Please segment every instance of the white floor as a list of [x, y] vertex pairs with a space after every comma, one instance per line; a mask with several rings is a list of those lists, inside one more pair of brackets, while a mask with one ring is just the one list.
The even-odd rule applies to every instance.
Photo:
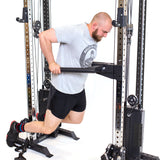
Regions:
[[[56, 138], [49, 138], [45, 140], [40, 143], [39, 144], [47, 147], [51, 154], [55, 155], [54, 156], [50, 158], [48, 158], [42, 154], [36, 152], [28, 149], [24, 156], [27, 160], [35, 160], [33, 159], [40, 160], [50, 159], [57, 160], [80, 160], [84, 159], [89, 160], [100, 160], [101, 155], [105, 152], [105, 149], [111, 140], [111, 132], [106, 133], [104, 128], [102, 126], [96, 127], [91, 126], [91, 127], [81, 124], [83, 125], [76, 126], [72, 125], [68, 125], [64, 124], [63, 127], [73, 131], [74, 130], [76, 134], [76, 135], [81, 138], [77, 141], [71, 138], [61, 135], [60, 135]], [[5, 134], [4, 132], [1, 145], [2, 149], [1, 151], [0, 151], [3, 158], [4, 156], [6, 160], [12, 160], [19, 155], [18, 154], [18, 153], [14, 151], [14, 148], [9, 148], [5, 143]]]
[[[33, 159], [40, 160], [76, 160], [100, 160], [101, 155], [105, 152], [105, 148], [112, 142], [112, 126], [111, 117], [109, 116], [103, 117], [106, 115], [104, 114], [109, 115], [109, 113], [106, 113], [102, 114], [102, 119], [105, 121], [102, 121], [100, 116], [97, 121], [92, 114], [92, 116], [88, 113], [85, 114], [86, 118], [85, 118], [83, 123], [79, 125], [74, 125], [64, 124], [63, 127], [64, 128], [68, 129], [75, 132], [78, 137], [80, 137], [80, 140], [76, 141], [68, 137], [60, 135], [56, 138], [49, 138], [40, 143], [41, 145], [45, 146], [49, 149], [50, 153], [54, 155], [53, 157], [49, 158], [41, 154], [31, 150], [27, 150], [27, 151], [24, 155], [24, 157], [28, 160], [35, 160]], [[158, 156], [160, 156], [159, 147], [159, 128], [155, 126], [153, 121], [148, 119], [147, 121], [146, 119], [146, 124], [144, 140], [144, 152], [147, 153]], [[7, 119], [3, 128], [0, 132], [0, 144], [1, 142], [0, 149], [1, 157], [5, 157], [5, 160], [12, 160], [19, 155], [18, 154], [18, 153], [14, 151], [14, 148], [9, 148], [6, 144], [5, 140], [7, 131], [8, 131], [9, 126], [10, 122]], [[159, 122], [157, 121], [156, 120], [155, 124]], [[88, 119], [90, 116], [90, 120]], [[98, 122], [101, 121], [101, 123]]]

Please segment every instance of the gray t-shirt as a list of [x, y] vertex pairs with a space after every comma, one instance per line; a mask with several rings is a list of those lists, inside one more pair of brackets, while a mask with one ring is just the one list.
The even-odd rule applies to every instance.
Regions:
[[[56, 35], [57, 39], [60, 44], [56, 62], [62, 67], [74, 67], [74, 68], [78, 67], [82, 67], [82, 68], [91, 66], [91, 64], [96, 56], [97, 46], [97, 44], [95, 40], [91, 37], [88, 29], [87, 24], [83, 23], [78, 25], [55, 28]], [[84, 88], [85, 82], [88, 74], [84, 73], [62, 73], [58, 75], [56, 75], [52, 74], [52, 83], [55, 88], [60, 91], [64, 93], [71, 94], [75, 94], [81, 92]]]

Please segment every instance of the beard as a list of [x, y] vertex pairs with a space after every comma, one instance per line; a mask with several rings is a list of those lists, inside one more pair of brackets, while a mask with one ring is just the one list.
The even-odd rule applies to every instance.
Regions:
[[97, 29], [93, 32], [92, 33], [92, 38], [97, 42], [101, 41], [102, 37], [98, 35], [97, 36], [98, 29]]

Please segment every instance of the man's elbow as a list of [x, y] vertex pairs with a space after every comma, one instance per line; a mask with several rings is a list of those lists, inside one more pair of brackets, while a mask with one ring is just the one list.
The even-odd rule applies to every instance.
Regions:
[[52, 28], [50, 29], [49, 29], [40, 33], [39, 36], [40, 40], [45, 40], [51, 43], [56, 43], [57, 42], [57, 38], [55, 32], [56, 31]]
[[45, 36], [44, 32], [40, 32], [42, 33], [39, 33], [39, 39], [41, 40], [45, 38]]
[[39, 40], [41, 44], [43, 43], [47, 44], [45, 43], [51, 43], [48, 38], [45, 31], [44, 31], [40, 33], [39, 36]]

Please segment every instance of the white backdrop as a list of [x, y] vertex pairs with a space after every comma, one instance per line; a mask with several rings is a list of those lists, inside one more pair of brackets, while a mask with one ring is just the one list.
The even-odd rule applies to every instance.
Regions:
[[[0, 8], [0, 17], [1, 21], [0, 30], [0, 37], [1, 41], [0, 46], [1, 51], [0, 56], [0, 71], [1, 99], [0, 104], [1, 108], [0, 125], [0, 156], [7, 160], [11, 160], [18, 155], [13, 148], [9, 148], [5, 141], [11, 120], [15, 120], [19, 121], [27, 116], [26, 91], [25, 63], [24, 48], [24, 29], [23, 24], [17, 23], [15, 19], [22, 16], [23, 0], [9, 0], [7, 1], [2, 1]], [[83, 123], [79, 125], [64, 125], [64, 127], [75, 131], [76, 133], [81, 139], [76, 142], [68, 138], [61, 136], [56, 139], [44, 141], [43, 145], [47, 146], [51, 152], [53, 152], [55, 156], [50, 159], [56, 160], [78, 160], [82, 159], [89, 160], [98, 160], [103, 153], [108, 144], [112, 142], [112, 89], [113, 81], [107, 78], [102, 77], [98, 75], [89, 75], [86, 85], [87, 100], [88, 100], [86, 113]], [[160, 126], [159, 128], [160, 116], [159, 117], [160, 109], [159, 97], [160, 85], [160, 75], [159, 71], [160, 67], [159, 58], [159, 38], [160, 36], [158, 14], [159, 16], [159, 0], [148, 1], [147, 14], [146, 46], [145, 67], [144, 94], [145, 123], [144, 134], [144, 152], [155, 155], [160, 156], [159, 147], [160, 140], [159, 138]], [[75, 24], [85, 22], [89, 23], [93, 15], [100, 11], [108, 12], [114, 20], [115, 5], [115, 1], [107, 0], [100, 0], [96, 1], [86, 0], [77, 1], [73, 0], [52, 0], [52, 27], [69, 24]], [[137, 32], [138, 0], [133, 2], [134, 4], [133, 17], [134, 31], [132, 40], [131, 55], [130, 86], [130, 95], [135, 93], [136, 60], [137, 42]], [[104, 39], [99, 43], [97, 61], [113, 62], [114, 34], [114, 28], [105, 40]], [[37, 159], [49, 159], [44, 156], [31, 151], [29, 151], [24, 155], [28, 160]], [[57, 50], [57, 46], [53, 45], [53, 48], [55, 55]]]

